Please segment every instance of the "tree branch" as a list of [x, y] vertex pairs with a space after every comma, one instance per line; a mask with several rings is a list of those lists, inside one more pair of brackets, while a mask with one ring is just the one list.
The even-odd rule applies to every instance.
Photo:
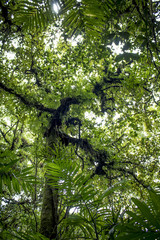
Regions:
[[61, 104], [57, 109], [49, 108], [48, 108], [37, 102], [33, 102], [29, 100], [20, 94], [15, 91], [11, 88], [7, 87], [2, 83], [0, 81], [0, 88], [9, 93], [14, 95], [22, 102], [27, 106], [29, 107], [33, 107], [44, 112], [48, 112], [54, 114], [54, 119], [60, 119], [62, 115], [63, 116], [66, 115], [66, 114], [69, 110], [70, 105], [75, 104], [79, 104], [80, 102], [81, 101], [77, 98], [72, 97], [65, 98], [61, 100]]
[[49, 108], [46, 107], [41, 104], [38, 104], [40, 103], [30, 101], [26, 98], [20, 94], [15, 92], [12, 88], [7, 87], [2, 83], [0, 83], [0, 88], [9, 93], [14, 95], [15, 96], [22, 102], [27, 106], [30, 107], [34, 107], [38, 110], [40, 110], [44, 112], [54, 113], [53, 114], [57, 111], [55, 109]]
[[117, 170], [124, 173], [125, 174], [126, 173], [133, 176], [133, 177], [138, 183], [139, 184], [143, 186], [144, 188], [148, 188], [148, 185], [144, 184], [144, 182], [143, 181], [138, 179], [137, 176], [133, 173], [134, 172], [123, 168], [116, 168], [112, 170]]
[[[112, 163], [113, 166], [113, 161], [110, 162], [109, 160], [110, 158], [109, 154], [105, 151], [101, 150], [95, 150], [92, 146], [88, 141], [87, 139], [80, 139], [71, 137], [68, 135], [59, 131], [57, 134], [60, 138], [63, 145], [67, 146], [71, 143], [73, 145], [75, 145], [79, 147], [83, 150], [88, 154], [90, 154], [91, 158], [90, 161], [93, 163], [97, 162], [98, 164], [99, 169], [95, 171], [97, 174], [101, 172], [99, 171], [98, 173], [98, 170], [101, 170], [103, 166], [107, 166], [110, 167]], [[108, 163], [105, 162], [108, 160]], [[94, 158], [94, 162], [93, 160]]]
[[4, 134], [3, 132], [0, 128], [0, 133], [1, 133], [3, 137], [6, 142], [6, 143], [10, 144], [11, 143], [7, 140], [5, 132]]
[[16, 124], [16, 127], [13, 132], [14, 132], [14, 134], [11, 147], [10, 149], [13, 150], [14, 149], [16, 140], [17, 140], [16, 135], [19, 122], [19, 119]]

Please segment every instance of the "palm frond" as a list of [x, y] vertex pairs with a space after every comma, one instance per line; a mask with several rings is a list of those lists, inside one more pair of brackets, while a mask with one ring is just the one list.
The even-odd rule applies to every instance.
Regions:
[[31, 1], [25, 0], [24, 1], [20, 1], [17, 8], [14, 12], [14, 20], [17, 25], [21, 25], [25, 30], [29, 30], [31, 31], [35, 29], [38, 30], [42, 30], [47, 27], [49, 23], [53, 21], [55, 15], [53, 12], [51, 2], [48, 0], [43, 0], [45, 1], [39, 0], [35, 0]]
[[154, 192], [156, 191], [150, 190], [149, 191], [150, 201], [152, 210], [154, 215], [157, 219], [160, 219], [160, 197], [159, 193]]
[[80, 33], [84, 32], [89, 36], [100, 37], [106, 23], [107, 19], [110, 19], [112, 14], [114, 10], [114, 4], [112, 0], [106, 1], [101, 2], [103, 1], [96, 0], [92, 1], [88, 0], [81, 1], [71, 0], [67, 0], [62, 2], [61, 7], [60, 14], [63, 14], [64, 18], [63, 24], [66, 29], [68, 29], [67, 32], [69, 36], [69, 37], [76, 36]]
[[159, 236], [160, 230], [160, 220], [159, 215], [160, 197], [156, 192], [152, 190], [148, 190], [149, 194], [149, 199], [148, 203], [145, 203], [135, 198], [132, 198], [132, 200], [137, 207], [137, 212], [127, 211], [126, 212], [130, 217], [131, 218], [128, 222], [121, 224], [117, 227], [121, 232], [121, 233], [117, 238], [118, 240], [125, 239], [140, 239], [138, 240], [145, 239], [160, 239], [160, 234]]
[[7, 230], [0, 233], [0, 235], [1, 239], [5, 239], [10, 240], [14, 239], [21, 240], [49, 240], [49, 238], [48, 238], [43, 235], [39, 233], [30, 233], [30, 234], [22, 232], [10, 233], [8, 229], [8, 232]]
[[1, 154], [0, 173], [0, 192], [1, 194], [3, 190], [7, 188], [11, 194], [13, 191], [19, 194], [22, 188], [26, 193], [28, 188], [29, 190], [31, 187], [31, 183], [35, 183], [34, 178], [33, 174], [32, 176], [33, 167], [27, 167], [23, 169], [21, 169], [15, 164], [20, 160], [18, 159], [14, 159], [17, 157], [10, 151], [5, 151], [5, 152]]
[[[57, 188], [59, 192], [60, 199], [63, 203], [62, 206], [69, 210], [67, 215], [67, 217], [65, 211], [63, 216], [60, 217], [60, 222], [62, 222], [63, 226], [69, 226], [70, 237], [75, 238], [74, 231], [75, 228], [78, 228], [80, 232], [83, 236], [88, 236], [92, 239], [94, 239], [97, 232], [104, 231], [102, 230], [106, 225], [106, 219], [110, 219], [114, 218], [112, 211], [105, 206], [103, 204], [104, 199], [111, 195], [115, 191], [121, 189], [122, 184], [124, 188], [124, 182], [120, 182], [120, 183], [113, 186], [102, 193], [98, 192], [93, 184], [93, 180], [90, 176], [90, 174], [86, 174], [82, 172], [80, 164], [77, 163], [71, 155], [68, 155], [64, 148], [61, 152], [57, 152], [55, 145], [53, 162], [48, 162], [46, 166], [46, 176], [50, 185]], [[116, 217], [119, 216], [119, 212]], [[109, 222], [113, 222], [112, 220]]]
[[49, 183], [54, 187], [59, 187], [57, 188], [61, 191], [65, 191], [67, 196], [67, 205], [73, 205], [73, 201], [75, 206], [76, 205], [81, 203], [80, 202], [83, 198], [83, 201], [90, 199], [96, 194], [95, 190], [94, 190], [90, 180], [90, 175], [84, 176], [80, 170], [81, 169], [80, 165], [75, 162], [73, 162], [69, 159], [65, 158], [65, 162], [63, 156], [61, 156], [61, 159], [56, 159], [55, 158], [54, 163], [48, 163], [46, 167], [47, 169], [47, 178], [49, 179]]

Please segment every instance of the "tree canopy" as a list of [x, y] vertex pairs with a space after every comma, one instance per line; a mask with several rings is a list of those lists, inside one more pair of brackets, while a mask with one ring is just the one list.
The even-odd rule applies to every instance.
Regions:
[[1, 211], [0, 220], [0, 238], [5, 240], [12, 239], [30, 240], [65, 239], [94, 239], [99, 240], [112, 239], [160, 239], [159, 161], [160, 135], [160, 36], [160, 2], [155, 0], [91, 0], [11, 0], [7, 1], [0, 1], [0, 47], [1, 51], [0, 72], [1, 119], [0, 126], [0, 204]]

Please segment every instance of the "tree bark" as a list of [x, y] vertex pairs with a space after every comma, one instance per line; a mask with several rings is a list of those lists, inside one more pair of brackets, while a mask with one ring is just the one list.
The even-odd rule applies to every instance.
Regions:
[[[40, 233], [49, 238], [50, 239], [56, 239], [58, 238], [57, 234], [58, 216], [58, 189], [56, 189], [50, 186], [47, 182], [47, 176], [46, 178], [46, 183], [45, 183], [43, 199], [41, 215], [41, 220]], [[61, 100], [61, 104], [56, 110], [53, 114], [52, 118], [50, 122], [50, 125], [48, 129], [45, 134], [45, 135], [47, 142], [49, 154], [52, 160], [53, 158], [53, 153], [51, 149], [54, 149], [54, 144], [61, 140], [60, 139], [59, 133], [60, 135], [59, 128], [62, 123], [62, 117], [66, 115], [66, 114], [69, 110], [70, 105], [75, 104], [79, 104], [79, 100], [75, 98], [69, 98], [69, 97]]]
[[47, 180], [46, 178], [46, 183], [44, 189], [43, 201], [41, 215], [41, 220], [40, 233], [49, 238], [50, 239], [56, 239], [57, 235], [58, 214], [58, 190], [53, 188], [47, 184]]
[[[43, 195], [43, 201], [42, 205], [41, 216], [40, 233], [49, 238], [50, 239], [57, 239], [57, 235], [58, 215], [58, 189], [54, 188], [48, 184], [48, 182], [47, 177], [46, 177]], [[49, 136], [47, 136], [47, 141], [49, 149], [53, 149], [54, 149], [54, 143], [56, 143], [58, 137], [57, 136], [55, 128], [53, 128], [50, 132]], [[50, 150], [49, 151], [49, 156], [50, 154], [53, 160], [53, 152]]]

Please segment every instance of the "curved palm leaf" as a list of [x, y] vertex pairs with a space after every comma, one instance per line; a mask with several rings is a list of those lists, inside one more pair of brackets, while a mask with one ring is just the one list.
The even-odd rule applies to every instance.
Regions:
[[102, 31], [107, 23], [107, 19], [110, 19], [113, 13], [114, 9], [114, 4], [113, 0], [105, 1], [93, 0], [95, 1], [86, 0], [82, 1], [70, 0], [66, 0], [62, 2], [61, 7], [60, 14], [63, 14], [64, 18], [63, 24], [66, 29], [68, 29], [68, 33], [69, 37], [76, 36], [80, 33], [78, 32], [84, 32], [89, 36], [91, 35], [95, 37], [99, 37], [100, 36]]
[[21, 232], [15, 233], [11, 233], [8, 231], [4, 231], [0, 233], [0, 235], [1, 239], [14, 240], [12, 239], [21, 240], [49, 240], [49, 238], [48, 238], [43, 235], [39, 233], [34, 233], [36, 234], [32, 233], [28, 234]]
[[[67, 153], [64, 148], [63, 151], [59, 152], [53, 151], [54, 155], [53, 162], [48, 162], [46, 166], [46, 176], [50, 185], [59, 190], [59, 195], [64, 207], [68, 210], [65, 213], [65, 210], [60, 218], [62, 225], [61, 230], [65, 226], [70, 227], [67, 230], [72, 238], [77, 239], [75, 235], [75, 228], [80, 229], [76, 233], [79, 231], [82, 236], [88, 236], [93, 240], [97, 235], [99, 231], [99, 235], [105, 234], [107, 226], [106, 225], [106, 219], [113, 219], [113, 215], [112, 211], [103, 205], [103, 200], [115, 191], [121, 189], [121, 182], [110, 188], [103, 193], [103, 194], [98, 191], [93, 184], [93, 180], [88, 173], [88, 175], [82, 172], [80, 165], [74, 160], [75, 156], [73, 157]], [[110, 228], [108, 228], [109, 233]]]
[[51, 3], [51, 1], [47, 0], [34, 0], [30, 1], [26, 0], [22, 0], [24, 1], [20, 1], [17, 5], [17, 7], [14, 11], [14, 22], [18, 25], [22, 25], [25, 30], [29, 30], [31, 31], [35, 29], [38, 30], [43, 30], [49, 23], [53, 21], [55, 14], [54, 16], [53, 9]]
[[117, 238], [118, 240], [133, 239], [139, 240], [144, 239], [160, 239], [160, 216], [159, 218], [160, 197], [156, 192], [152, 190], [148, 190], [149, 194], [149, 199], [148, 204], [141, 201], [137, 199], [133, 198], [131, 199], [138, 208], [137, 209], [138, 213], [135, 213], [131, 211], [127, 211], [126, 213], [131, 217], [130, 221], [122, 224], [118, 226], [118, 228], [121, 232], [121, 233]]
[[20, 170], [16, 165], [16, 163], [20, 160], [18, 159], [14, 159], [17, 157], [10, 151], [5, 151], [5, 152], [1, 154], [0, 173], [0, 194], [6, 188], [8, 189], [10, 193], [13, 191], [19, 194], [22, 188], [25, 192], [27, 192], [27, 188], [30, 189], [31, 187], [31, 183], [35, 183], [34, 179], [34, 175], [33, 177], [32, 174], [33, 167], [27, 167], [23, 169]]

